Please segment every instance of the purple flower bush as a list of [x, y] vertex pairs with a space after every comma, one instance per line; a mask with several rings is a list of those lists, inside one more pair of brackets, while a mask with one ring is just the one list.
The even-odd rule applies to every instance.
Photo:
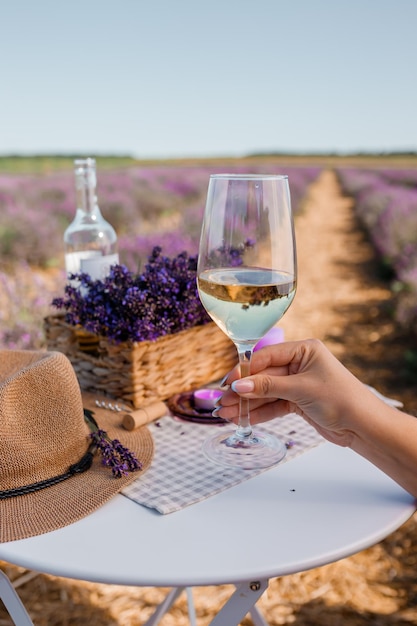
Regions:
[[[75, 193], [73, 172], [69, 170], [43, 174], [0, 174], [0, 277], [1, 315], [0, 346], [30, 348], [43, 346], [43, 318], [51, 312], [50, 301], [63, 292], [65, 284], [64, 267], [63, 232], [75, 215]], [[322, 170], [318, 167], [292, 167], [278, 166], [272, 161], [260, 160], [258, 164], [249, 163], [211, 165], [152, 165], [98, 170], [98, 201], [103, 215], [115, 228], [119, 238], [120, 263], [136, 274], [142, 271], [155, 246], [160, 246], [167, 257], [176, 257], [184, 251], [191, 257], [197, 254], [205, 201], [210, 174], [227, 171], [239, 173], [275, 173], [288, 175], [294, 214], [300, 211], [308, 188]]]
[[383, 178], [385, 178], [389, 183], [397, 185], [410, 187], [417, 188], [417, 169], [381, 169], [380, 172]]
[[43, 272], [23, 263], [16, 263], [12, 270], [0, 271], [0, 344], [1, 348], [18, 349], [39, 349], [44, 347], [43, 318], [52, 313], [56, 313], [51, 304], [52, 299], [62, 292], [65, 282], [65, 272]]
[[354, 197], [357, 215], [367, 231], [377, 253], [382, 262], [394, 274], [393, 289], [398, 295], [396, 319], [417, 331], [417, 170], [387, 170], [367, 171], [352, 169], [339, 169], [338, 175], [343, 191]]
[[[197, 245], [210, 173], [222, 172], [225, 166], [167, 166], [134, 167], [110, 171], [106, 170], [98, 171], [98, 202], [104, 217], [113, 225], [120, 239], [120, 250], [129, 249], [125, 262], [131, 261], [134, 268], [149, 255], [155, 243], [157, 232], [160, 236], [170, 233], [173, 244], [176, 236], [188, 245], [192, 236], [193, 253]], [[73, 173], [69, 171], [40, 176], [26, 175], [0, 175], [0, 256], [13, 262], [22, 261], [41, 267], [63, 267], [63, 233], [75, 214], [75, 195]], [[227, 167], [232, 172], [267, 172], [288, 174], [289, 178], [294, 212], [298, 211], [308, 186], [319, 174], [321, 168], [283, 167], [280, 173], [275, 166], [264, 163], [255, 167], [251, 166]], [[134, 257], [133, 252], [137, 242], [139, 246], [138, 254]]]
[[68, 178], [60, 174], [46, 178], [30, 176], [0, 176], [0, 257], [9, 262], [23, 261], [33, 265], [47, 267], [61, 265], [62, 249], [62, 238], [63, 230], [72, 218], [74, 211], [75, 194]]
[[170, 256], [175, 256], [184, 251], [186, 251], [195, 256], [198, 251], [198, 238], [194, 237], [189, 234], [176, 231], [166, 231], [164, 232], [155, 232], [148, 235], [128, 236], [123, 236], [119, 238], [119, 255], [121, 263], [134, 271], [139, 272], [151, 252], [156, 246], [160, 246]]

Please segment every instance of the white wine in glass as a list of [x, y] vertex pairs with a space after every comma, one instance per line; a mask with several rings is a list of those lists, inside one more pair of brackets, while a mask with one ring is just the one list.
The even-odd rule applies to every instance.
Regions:
[[[197, 281], [200, 299], [211, 318], [236, 345], [242, 378], [250, 374], [250, 362], [254, 346], [282, 317], [292, 302], [296, 292], [296, 247], [288, 181], [288, 176], [279, 175], [236, 174], [217, 174], [210, 177], [207, 199], [201, 234], [197, 272]], [[203, 450], [210, 459], [223, 465], [248, 469], [269, 467], [283, 460], [287, 449], [280, 439], [262, 430], [253, 430], [250, 423], [249, 401], [241, 398], [239, 423], [233, 431], [222, 427], [204, 442]]]

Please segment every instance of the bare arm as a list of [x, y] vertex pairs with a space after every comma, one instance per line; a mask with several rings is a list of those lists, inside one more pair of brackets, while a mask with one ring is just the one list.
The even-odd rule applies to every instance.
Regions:
[[222, 396], [217, 414], [232, 421], [237, 421], [239, 395], [250, 398], [252, 422], [258, 423], [292, 412], [300, 414], [328, 440], [338, 445], [347, 446], [373, 463], [417, 498], [417, 419], [389, 406], [378, 398], [337, 360], [317, 339], [279, 344], [254, 352], [250, 377], [238, 379], [238, 369], [232, 370], [225, 383], [232, 386]]

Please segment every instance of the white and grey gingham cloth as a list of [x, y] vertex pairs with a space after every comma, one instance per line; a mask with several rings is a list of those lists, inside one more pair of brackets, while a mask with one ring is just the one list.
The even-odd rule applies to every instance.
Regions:
[[[207, 459], [202, 450], [202, 443], [205, 438], [213, 434], [216, 429], [224, 426], [201, 424], [190, 422], [168, 416], [148, 425], [153, 437], [155, 449], [153, 461], [149, 469], [141, 476], [122, 491], [125, 496], [144, 506], [154, 509], [163, 514], [171, 513], [198, 502], [248, 479], [266, 470], [262, 469], [249, 470], [238, 468], [226, 468], [216, 464]], [[298, 415], [290, 413], [287, 417], [275, 419], [260, 428], [278, 436], [287, 445], [287, 453], [281, 463], [287, 462], [306, 451], [322, 443], [324, 439]]]

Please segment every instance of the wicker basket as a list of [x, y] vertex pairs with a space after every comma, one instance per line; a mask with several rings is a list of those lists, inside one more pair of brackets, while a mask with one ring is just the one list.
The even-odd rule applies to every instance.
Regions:
[[219, 379], [225, 375], [237, 362], [237, 352], [233, 344], [214, 323], [194, 327], [188, 330], [159, 338], [155, 341], [112, 343], [108, 340], [66, 323], [62, 315], [45, 317], [44, 323], [45, 333], [48, 350], [57, 350], [63, 352], [71, 361], [82, 389], [108, 395], [118, 400], [128, 402], [135, 408], [145, 406], [159, 400], [165, 400], [176, 393], [189, 391]]

